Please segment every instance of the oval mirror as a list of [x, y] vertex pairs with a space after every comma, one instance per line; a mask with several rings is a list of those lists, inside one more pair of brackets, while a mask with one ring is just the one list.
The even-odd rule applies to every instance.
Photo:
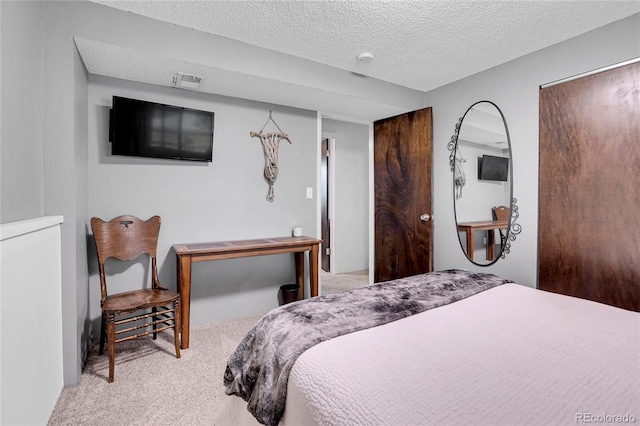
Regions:
[[450, 160], [454, 183], [454, 211], [460, 245], [467, 258], [476, 265], [485, 266], [491, 265], [508, 252], [510, 245], [509, 232], [515, 207], [512, 195], [512, 159], [510, 139], [505, 118], [499, 108], [491, 101], [481, 101], [472, 105], [460, 119], [456, 127], [456, 132], [448, 146], [451, 151]]

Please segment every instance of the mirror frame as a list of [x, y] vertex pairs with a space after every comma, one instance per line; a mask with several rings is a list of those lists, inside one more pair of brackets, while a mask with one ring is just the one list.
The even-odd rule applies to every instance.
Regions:
[[[454, 218], [456, 229], [456, 233], [460, 247], [465, 256], [469, 261], [478, 266], [485, 267], [495, 264], [500, 258], [504, 259], [511, 251], [511, 244], [522, 229], [519, 223], [515, 223], [519, 216], [517, 203], [517, 199], [513, 197], [513, 152], [508, 128], [506, 120], [500, 108], [493, 102], [486, 100], [482, 100], [472, 104], [459, 119], [455, 127], [455, 132], [448, 144], [447, 147], [450, 152], [449, 159], [449, 163], [452, 175], [454, 206]], [[511, 197], [510, 206], [510, 215], [505, 244], [501, 246], [499, 255], [494, 256], [493, 260], [487, 263], [478, 263], [477, 261], [471, 260], [462, 243], [458, 229], [457, 210], [455, 199], [456, 188], [455, 175], [455, 168], [456, 154], [458, 152], [458, 138], [464, 119], [472, 108], [481, 103], [489, 103], [499, 112], [504, 126], [509, 152], [509, 192]]]

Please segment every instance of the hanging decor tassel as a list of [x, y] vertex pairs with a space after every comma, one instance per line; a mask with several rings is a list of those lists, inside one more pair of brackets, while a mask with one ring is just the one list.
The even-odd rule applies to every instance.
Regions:
[[[283, 132], [273, 119], [270, 110], [268, 120], [260, 131], [261, 132], [250, 132], [250, 137], [259, 137], [262, 143], [265, 159], [264, 177], [270, 185], [266, 199], [271, 202], [274, 200], [275, 192], [273, 187], [279, 173], [278, 160], [278, 150], [280, 141], [283, 139], [287, 140], [290, 144], [292, 143], [287, 134]], [[269, 121], [273, 122], [279, 131], [266, 134], [262, 133]]]
[[467, 161], [462, 156], [460, 149], [456, 146], [455, 157], [454, 180], [455, 186], [455, 199], [462, 199], [462, 189], [466, 183], [466, 177], [464, 172], [464, 168], [463, 163]]

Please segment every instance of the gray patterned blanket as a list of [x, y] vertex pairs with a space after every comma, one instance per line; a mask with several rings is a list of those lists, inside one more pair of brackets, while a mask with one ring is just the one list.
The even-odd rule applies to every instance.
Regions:
[[349, 333], [384, 324], [460, 300], [488, 289], [511, 281], [500, 278], [494, 275], [463, 270], [446, 270], [381, 283], [345, 292], [308, 299], [284, 305], [269, 312], [252, 328], [229, 359], [224, 377], [227, 394], [240, 396], [246, 401], [249, 412], [261, 423], [267, 425], [278, 425], [284, 411], [289, 373], [299, 355], [320, 342]]

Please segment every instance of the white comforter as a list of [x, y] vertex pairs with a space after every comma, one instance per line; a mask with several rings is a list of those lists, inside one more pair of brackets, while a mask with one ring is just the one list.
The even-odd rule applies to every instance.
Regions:
[[[282, 425], [550, 425], [567, 424], [640, 422], [640, 314], [592, 302], [545, 292], [514, 284], [505, 284], [460, 301], [385, 325], [332, 339], [311, 348], [298, 358], [289, 377], [287, 403]], [[215, 424], [256, 424], [240, 397], [229, 397]]]

